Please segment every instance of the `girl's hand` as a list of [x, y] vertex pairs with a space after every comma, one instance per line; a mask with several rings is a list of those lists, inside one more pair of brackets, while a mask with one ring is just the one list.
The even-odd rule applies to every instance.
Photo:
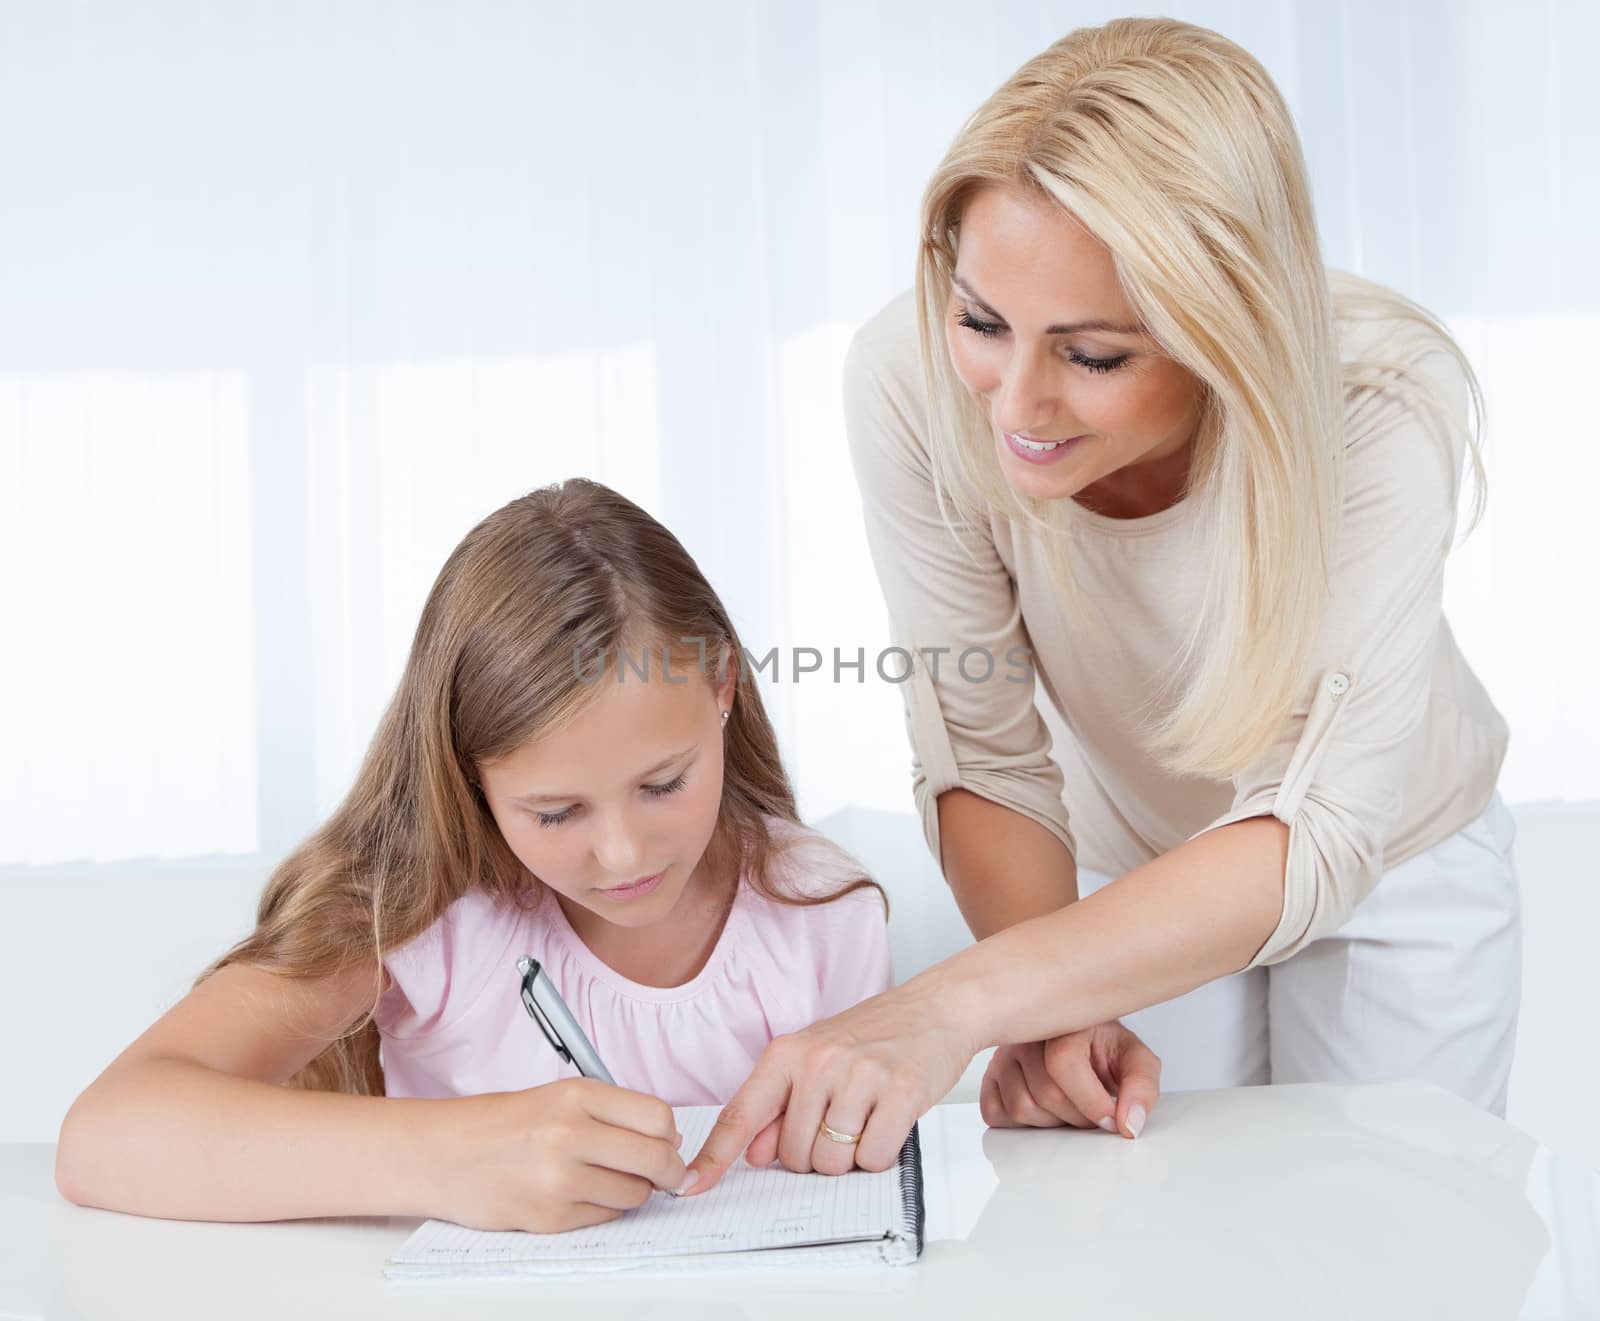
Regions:
[[609, 1221], [644, 1202], [654, 1190], [677, 1190], [685, 1179], [685, 1165], [676, 1147], [680, 1139], [670, 1107], [656, 1098], [587, 1079], [568, 1079], [518, 1092], [494, 1093], [451, 1100], [440, 1106], [440, 1145], [432, 1179], [432, 1214], [477, 1229], [555, 1232]]
[[1000, 1047], [990, 1061], [980, 1091], [980, 1113], [991, 1127], [1098, 1127], [1136, 1139], [1159, 1099], [1161, 1062], [1136, 1034], [1116, 1020], [1095, 1027], [1042, 1042]]
[[[915, 980], [794, 1034], [777, 1038], [768, 1046], [746, 1083], [722, 1110], [710, 1135], [690, 1165], [696, 1195], [714, 1186], [743, 1151], [751, 1165], [767, 1165], [776, 1158], [792, 1171], [837, 1174], [856, 1168], [881, 1171], [893, 1165], [914, 1121], [948, 1092], [979, 1047], [959, 1030], [933, 985]], [[839, 1132], [860, 1137], [857, 1142], [838, 1142], [822, 1135], [822, 1123]]]

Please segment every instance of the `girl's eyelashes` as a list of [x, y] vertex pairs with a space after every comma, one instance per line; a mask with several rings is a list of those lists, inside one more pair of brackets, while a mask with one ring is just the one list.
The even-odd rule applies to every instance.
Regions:
[[[683, 772], [667, 783], [643, 786], [644, 792], [653, 797], [664, 797], [682, 790], [686, 783], [687, 772]], [[571, 818], [577, 812], [577, 805], [573, 805], [554, 813], [535, 812], [535, 816], [541, 826], [551, 827], [558, 826]]]
[[671, 781], [660, 785], [648, 785], [644, 786], [647, 793], [655, 797], [665, 797], [682, 789], [686, 782], [686, 772], [680, 774]]
[[[1067, 356], [1069, 361], [1092, 372], [1099, 373], [1109, 372], [1123, 366], [1131, 355], [1125, 354], [1109, 358], [1096, 358], [1085, 355], [1076, 350], [1069, 350]], [[1006, 328], [1002, 323], [983, 320], [974, 315], [968, 307], [962, 306], [957, 316], [957, 322], [963, 327], [986, 338], [995, 338], [1002, 334]]]

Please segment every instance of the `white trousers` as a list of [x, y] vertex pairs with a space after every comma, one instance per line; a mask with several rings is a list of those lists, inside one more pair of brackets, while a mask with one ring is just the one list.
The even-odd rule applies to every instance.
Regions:
[[[1123, 1019], [1163, 1059], [1163, 1089], [1180, 1091], [1276, 1082], [1431, 1080], [1498, 1115], [1504, 1115], [1520, 999], [1521, 975], [1520, 900], [1513, 855], [1515, 821], [1497, 793], [1479, 819], [1428, 851], [1389, 869], [1343, 927], [1280, 964], [1247, 970]], [[1110, 881], [1104, 874], [1085, 871], [1079, 875], [1080, 894], [1087, 895]]]

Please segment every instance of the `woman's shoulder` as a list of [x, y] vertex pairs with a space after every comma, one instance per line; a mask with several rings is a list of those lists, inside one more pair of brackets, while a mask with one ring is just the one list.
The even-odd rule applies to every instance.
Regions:
[[1340, 316], [1336, 326], [1341, 372], [1347, 393], [1381, 391], [1383, 374], [1424, 372], [1454, 385], [1465, 385], [1465, 374], [1449, 340], [1441, 333], [1399, 314]]
[[915, 293], [911, 288], [892, 297], [884, 307], [858, 329], [852, 339], [851, 353], [875, 361], [903, 362], [907, 358], [920, 367], [920, 352]]
[[854, 333], [844, 359], [843, 376], [846, 407], [852, 418], [889, 411], [900, 414], [899, 420], [919, 432], [926, 412], [919, 333], [914, 292], [909, 290], [895, 297]]
[[1469, 387], [1463, 357], [1446, 330], [1422, 308], [1388, 287], [1343, 272], [1329, 271], [1347, 416], [1355, 409], [1371, 415], [1383, 408], [1416, 401], [1408, 385], [1424, 388], [1464, 409]]
[[1464, 356], [1449, 335], [1420, 308], [1392, 290], [1357, 277], [1331, 272], [1338, 339], [1347, 459], [1362, 467], [1411, 469], [1419, 482], [1436, 484], [1441, 461], [1450, 469], [1459, 468], [1470, 426], [1469, 409], [1473, 386]]

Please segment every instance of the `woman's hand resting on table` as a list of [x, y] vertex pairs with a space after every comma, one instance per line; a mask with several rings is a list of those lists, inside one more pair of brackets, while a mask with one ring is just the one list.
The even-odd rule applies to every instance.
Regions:
[[1136, 1139], [1159, 1098], [1161, 1061], [1139, 1037], [1117, 1020], [1042, 1042], [1002, 1046], [994, 1053], [980, 1088], [980, 1112], [991, 1127], [1098, 1127]]

